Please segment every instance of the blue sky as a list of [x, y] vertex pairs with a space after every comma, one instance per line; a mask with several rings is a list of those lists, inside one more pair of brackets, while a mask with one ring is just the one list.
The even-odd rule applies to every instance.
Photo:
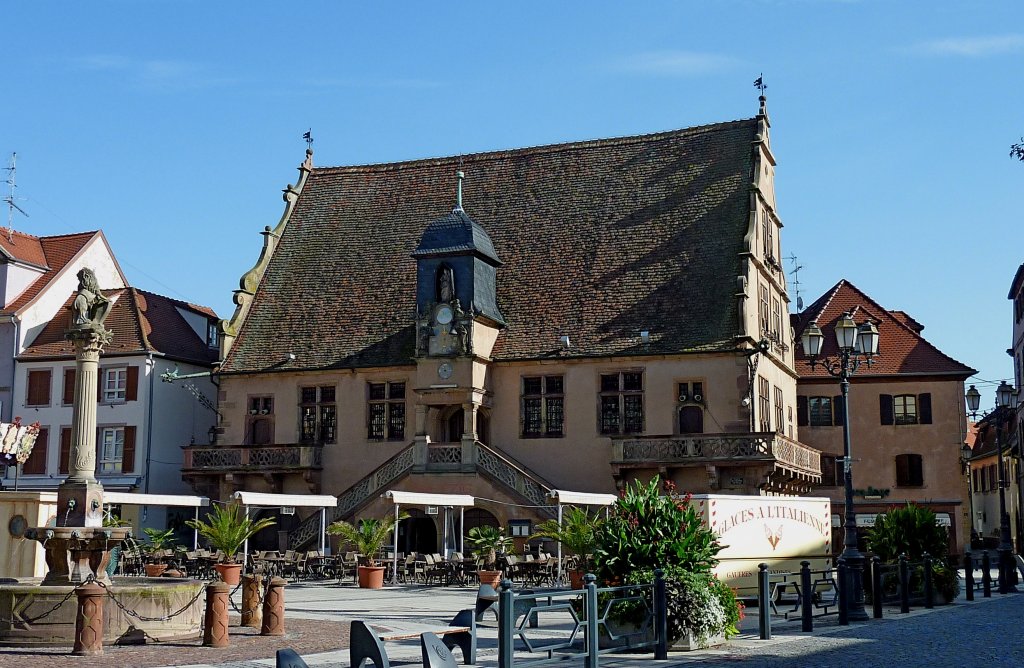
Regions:
[[[649, 132], [754, 116], [757, 106], [753, 79], [764, 72], [778, 166], [777, 191], [785, 255], [798, 255], [802, 296], [807, 303], [845, 277], [889, 308], [905, 310], [926, 326], [925, 337], [990, 380], [1011, 377], [1011, 305], [1006, 296], [1013, 273], [1024, 258], [1020, 242], [1024, 165], [1008, 158], [1008, 146], [1024, 134], [1024, 10], [1019, 2], [752, 0], [690, 2], [340, 3], [197, 2], [179, 1], [0, 3], [0, 158], [17, 150], [20, 204], [32, 217], [15, 220], [16, 228], [39, 235], [103, 228], [133, 285], [212, 306], [224, 317], [232, 313], [231, 292], [259, 254], [261, 228], [276, 224], [282, 209], [279, 191], [295, 178], [305, 147], [300, 135], [312, 127], [316, 165], [372, 163]], [[988, 405], [995, 386], [983, 385]]]

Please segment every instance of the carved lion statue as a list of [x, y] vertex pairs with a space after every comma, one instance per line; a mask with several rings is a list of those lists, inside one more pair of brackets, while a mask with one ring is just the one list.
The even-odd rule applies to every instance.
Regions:
[[79, 282], [78, 291], [72, 306], [74, 317], [73, 324], [76, 328], [92, 325], [102, 325], [111, 305], [109, 300], [104, 296], [100, 288], [94, 272], [88, 268], [82, 268], [77, 275]]

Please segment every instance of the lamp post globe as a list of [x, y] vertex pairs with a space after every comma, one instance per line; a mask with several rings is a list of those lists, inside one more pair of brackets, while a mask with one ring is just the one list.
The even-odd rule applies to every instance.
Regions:
[[972, 383], [965, 395], [968, 409], [972, 414], [976, 414], [980, 405], [980, 393]]

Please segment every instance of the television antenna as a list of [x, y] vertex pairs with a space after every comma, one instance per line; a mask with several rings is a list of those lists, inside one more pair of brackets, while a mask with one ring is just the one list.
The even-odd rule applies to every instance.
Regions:
[[13, 243], [13, 215], [15, 210], [26, 217], [30, 216], [15, 201], [25, 199], [16, 197], [16, 153], [12, 152], [10, 160], [10, 166], [5, 168], [8, 174], [6, 181], [8, 188], [8, 193], [3, 199], [8, 208], [7, 231], [8, 241]]
[[785, 259], [790, 261], [794, 268], [789, 273], [793, 275], [793, 280], [792, 282], [796, 299], [796, 307], [797, 313], [802, 312], [804, 307], [803, 301], [800, 295], [800, 283], [798, 273], [803, 267], [798, 264], [797, 256], [791, 252], [791, 255], [785, 258]]

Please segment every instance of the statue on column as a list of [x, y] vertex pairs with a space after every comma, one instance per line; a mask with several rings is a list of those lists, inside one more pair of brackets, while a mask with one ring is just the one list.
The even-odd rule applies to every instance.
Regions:
[[72, 309], [74, 315], [72, 327], [76, 329], [103, 329], [103, 323], [111, 307], [111, 303], [103, 294], [93, 271], [89, 268], [82, 268], [77, 275], [79, 281], [78, 292], [73, 302]]

